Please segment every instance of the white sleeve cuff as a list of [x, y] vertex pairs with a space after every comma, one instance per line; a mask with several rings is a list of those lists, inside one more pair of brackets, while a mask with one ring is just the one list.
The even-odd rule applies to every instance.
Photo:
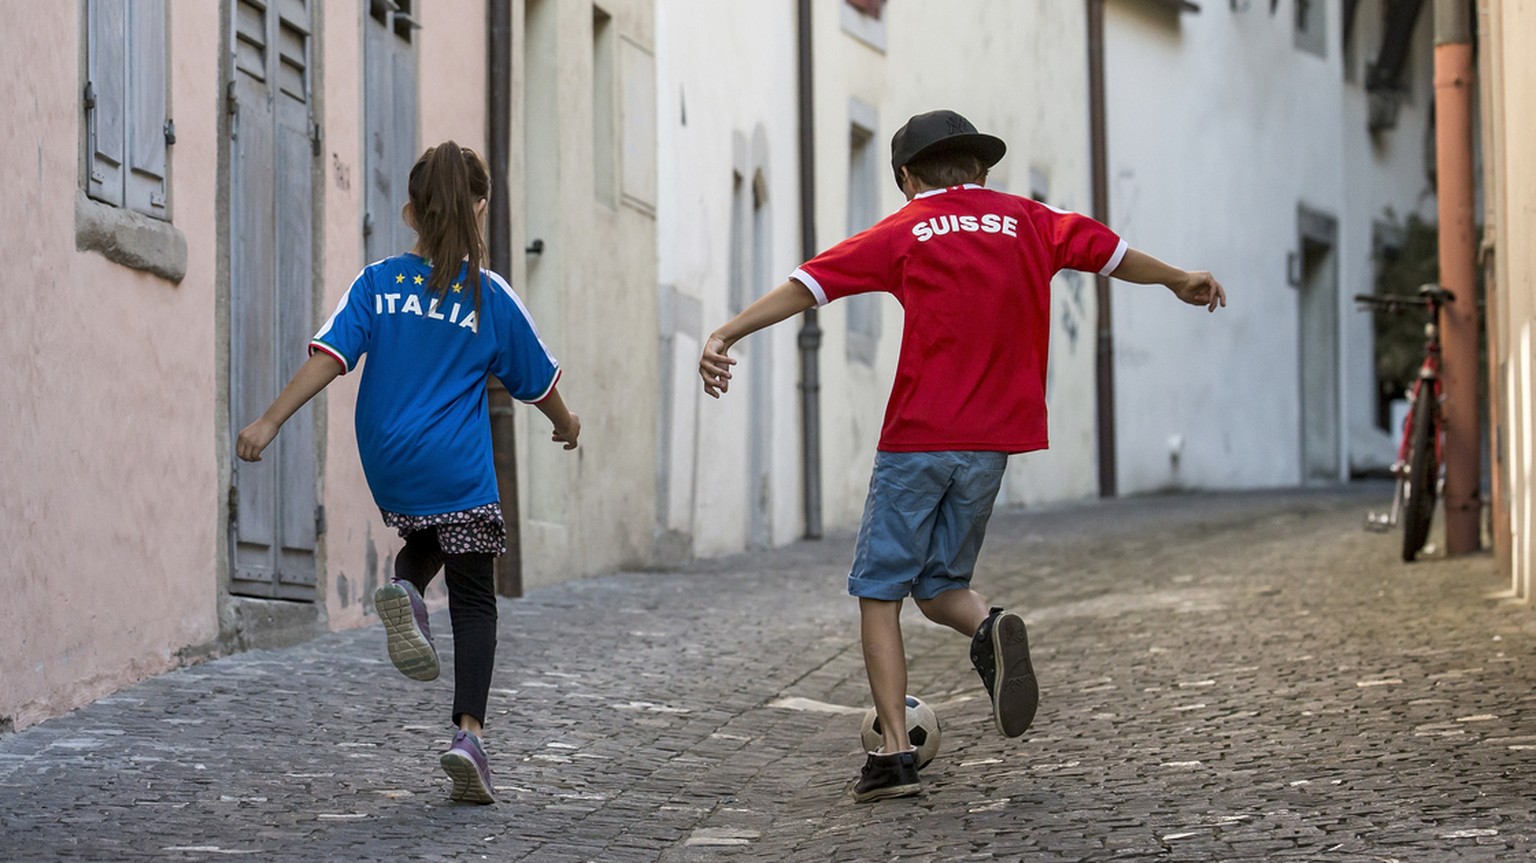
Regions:
[[1104, 267], [1099, 271], [1099, 275], [1109, 277], [1119, 266], [1123, 260], [1128, 250], [1128, 243], [1123, 239], [1121, 239], [1111, 257]]
[[817, 280], [801, 268], [797, 268], [790, 276], [791, 279], [801, 282], [811, 291], [817, 302], [818, 306], [826, 305], [829, 301], [824, 291]]

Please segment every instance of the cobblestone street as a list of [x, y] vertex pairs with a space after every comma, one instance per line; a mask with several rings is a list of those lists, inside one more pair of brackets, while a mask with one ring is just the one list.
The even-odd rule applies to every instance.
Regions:
[[1400, 564], [1397, 535], [1363, 532], [1364, 512], [1385, 502], [1387, 486], [1370, 484], [1345, 489], [1151, 497], [996, 515], [975, 585], [1026, 616], [1043, 696], [1034, 728], [1018, 741], [997, 735], [962, 638], [907, 611], [912, 692], [933, 704], [944, 729], [940, 756], [923, 771], [924, 796], [855, 806], [848, 791], [862, 760], [857, 723], [867, 702], [853, 601], [843, 591], [851, 536], [701, 564], [677, 572], [627, 572], [541, 590], [501, 605], [500, 646], [486, 739], [501, 803], [488, 807], [450, 804], [436, 755], [447, 746], [452, 659], [446, 608], [432, 617], [449, 668], [437, 682], [417, 684], [392, 670], [379, 626], [326, 636], [290, 649], [245, 652], [154, 678], [70, 714], [0, 738], [0, 860], [474, 860], [586, 861], [1143, 860], [1532, 860], [1536, 842], [1536, 609], [1507, 600], [1490, 556]]

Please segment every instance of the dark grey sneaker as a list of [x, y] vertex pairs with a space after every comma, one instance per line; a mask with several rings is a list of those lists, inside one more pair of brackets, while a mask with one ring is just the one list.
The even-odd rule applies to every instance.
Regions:
[[386, 629], [387, 649], [390, 660], [400, 672], [413, 679], [427, 681], [436, 679], [440, 673], [440, 663], [431, 635], [426, 606], [419, 592], [407, 581], [393, 579], [390, 583], [376, 590], [374, 597], [375, 607]]
[[1029, 655], [1027, 632], [1022, 616], [993, 607], [991, 612], [972, 638], [971, 659], [991, 698], [995, 723], [1000, 733], [1009, 738], [1020, 736], [1030, 727], [1038, 707], [1038, 686]]
[[862, 769], [860, 778], [854, 787], [855, 802], [861, 803], [890, 798], [913, 796], [922, 792], [917, 770], [914, 751], [890, 754], [868, 753], [866, 762]]
[[492, 781], [487, 759], [478, 735], [459, 729], [449, 750], [440, 757], [440, 764], [453, 783], [450, 798], [455, 801], [489, 804], [496, 802], [492, 792]]

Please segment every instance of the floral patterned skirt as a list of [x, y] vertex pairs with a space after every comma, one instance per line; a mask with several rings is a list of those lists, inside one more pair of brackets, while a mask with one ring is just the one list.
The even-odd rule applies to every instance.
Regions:
[[385, 525], [396, 529], [403, 538], [420, 530], [435, 529], [442, 551], [447, 554], [485, 553], [499, 556], [506, 552], [506, 532], [502, 511], [499, 502], [454, 512], [421, 516], [400, 514], [380, 509]]

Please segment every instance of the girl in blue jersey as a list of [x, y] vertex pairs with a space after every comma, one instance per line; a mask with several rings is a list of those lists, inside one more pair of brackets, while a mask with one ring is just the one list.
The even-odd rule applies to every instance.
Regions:
[[543, 343], [525, 307], [501, 276], [480, 268], [487, 258], [482, 226], [490, 188], [487, 166], [475, 152], [449, 141], [426, 150], [410, 171], [404, 219], [419, 235], [414, 249], [366, 266], [309, 345], [310, 357], [263, 415], [240, 432], [235, 450], [242, 460], [256, 461], [289, 417], [339, 375], [352, 371], [366, 353], [354, 423], [363, 470], [385, 522], [405, 538], [392, 582], [375, 592], [375, 605], [385, 624], [388, 654], [399, 671], [418, 680], [434, 680], [441, 670], [421, 595], [439, 570], [445, 570], [455, 648], [454, 740], [440, 763], [453, 782], [452, 799], [494, 803], [490, 772], [481, 739], [494, 660], [497, 619], [492, 560], [507, 549], [494, 469], [486, 386], [487, 375], [494, 374], [517, 399], [534, 405], [553, 423], [552, 440], [574, 450], [581, 429], [578, 417], [567, 409], [556, 387], [561, 369]]

